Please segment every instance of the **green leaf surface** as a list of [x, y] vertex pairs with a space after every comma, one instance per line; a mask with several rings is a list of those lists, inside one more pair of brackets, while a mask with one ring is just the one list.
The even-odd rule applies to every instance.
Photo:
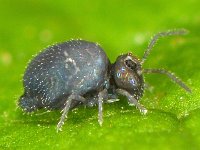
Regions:
[[[62, 0], [58, 1], [48, 0], [41, 1], [37, 0], [12, 0], [0, 0], [0, 110], [0, 149], [116, 149], [200, 149], [200, 62], [199, 58], [200, 54], [200, 1], [196, 0], [169, 1], [165, 0], [161, 1], [155, 0], [151, 1], [113, 0], [102, 0], [96, 1], [90, 0], [84, 1], [74, 0], [68, 1]], [[30, 115], [24, 114], [16, 105], [17, 100], [23, 92], [22, 77], [26, 66], [29, 60], [42, 49], [54, 43], [80, 38], [91, 41], [98, 42], [104, 49], [112, 63], [119, 54], [131, 51], [140, 58], [141, 58], [148, 43], [152, 36], [158, 32], [177, 28], [185, 28], [191, 32], [185, 36], [176, 36], [161, 39], [156, 45], [144, 65], [144, 68], [164, 68], [173, 72], [183, 80], [192, 90], [191, 94], [186, 92], [163, 75], [145, 75], [145, 81], [151, 86], [146, 91], [140, 102], [149, 110], [147, 115], [143, 115], [134, 107], [128, 105], [126, 98], [121, 97], [119, 102], [108, 104], [104, 104], [104, 122], [101, 128], [97, 120], [98, 107], [89, 108], [81, 107], [70, 112], [61, 132], [56, 133], [56, 126], [61, 115], [59, 111], [45, 113], [41, 110]]]

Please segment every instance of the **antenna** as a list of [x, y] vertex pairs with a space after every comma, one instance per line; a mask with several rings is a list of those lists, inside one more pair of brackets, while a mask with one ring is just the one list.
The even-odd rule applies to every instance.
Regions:
[[149, 44], [147, 48], [144, 53], [143, 57], [141, 61], [141, 65], [144, 63], [150, 53], [150, 52], [156, 43], [160, 38], [169, 36], [178, 35], [184, 35], [188, 33], [188, 30], [184, 29], [173, 29], [175, 30], [170, 30], [162, 32], [160, 32], [155, 35], [154, 35]]
[[148, 73], [146, 74], [153, 73], [157, 73], [166, 75], [173, 81], [185, 90], [190, 93], [192, 93], [191, 89], [184, 83], [181, 79], [174, 75], [174, 73], [168, 71], [163, 69], [145, 69], [144, 68], [143, 73]]

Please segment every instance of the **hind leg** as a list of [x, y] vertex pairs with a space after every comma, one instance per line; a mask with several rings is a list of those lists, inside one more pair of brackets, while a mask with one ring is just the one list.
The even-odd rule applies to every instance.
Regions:
[[71, 94], [67, 99], [64, 105], [65, 105], [62, 111], [62, 115], [59, 122], [58, 121], [57, 128], [57, 132], [60, 131], [61, 131], [63, 125], [65, 120], [66, 117], [67, 119], [67, 115], [71, 105], [74, 100], [76, 101], [80, 101], [84, 103], [86, 101], [85, 98], [79, 95]]

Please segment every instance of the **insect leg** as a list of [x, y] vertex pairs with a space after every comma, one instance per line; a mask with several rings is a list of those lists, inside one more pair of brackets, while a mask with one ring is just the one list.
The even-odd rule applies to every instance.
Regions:
[[145, 69], [144, 68], [143, 73], [147, 73], [147, 74], [151, 73], [155, 73], [164, 74], [166, 75], [177, 84], [185, 90], [190, 93], [191, 93], [191, 89], [180, 79], [176, 76], [175, 77], [174, 73], [172, 73], [166, 70], [162, 69]]
[[147, 109], [140, 104], [134, 97], [135, 96], [133, 96], [128, 92], [125, 90], [121, 89], [117, 89], [116, 92], [121, 95], [126, 96], [131, 104], [133, 104], [139, 109], [142, 114], [146, 114], [147, 113]]
[[103, 105], [102, 107], [104, 97], [107, 97], [108, 92], [107, 94], [107, 89], [102, 90], [100, 93], [99, 91], [98, 98], [98, 111], [99, 109], [98, 114], [98, 121], [100, 125], [101, 126], [102, 126], [103, 120]]
[[84, 102], [85, 102], [85, 98], [79, 95], [77, 95], [71, 94], [67, 99], [64, 107], [62, 111], [60, 112], [62, 112], [62, 116], [61, 116], [60, 120], [57, 125], [57, 132], [60, 131], [61, 131], [61, 129], [64, 123], [65, 119], [66, 117], [67, 119], [67, 115], [70, 108], [70, 106], [73, 100]]

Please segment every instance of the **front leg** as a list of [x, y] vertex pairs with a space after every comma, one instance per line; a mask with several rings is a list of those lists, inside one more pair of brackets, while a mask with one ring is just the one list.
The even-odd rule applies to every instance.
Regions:
[[61, 131], [63, 125], [65, 120], [66, 117], [67, 119], [67, 115], [68, 113], [73, 100], [80, 101], [84, 103], [86, 101], [85, 98], [79, 95], [71, 94], [67, 99], [65, 103], [65, 105], [62, 111], [60, 112], [62, 112], [62, 116], [61, 116], [60, 120], [57, 125], [57, 132], [60, 131]]
[[121, 95], [126, 96], [131, 104], [133, 104], [139, 109], [142, 114], [146, 114], [147, 113], [147, 109], [140, 104], [134, 97], [135, 96], [133, 96], [128, 92], [125, 90], [121, 89], [117, 89], [116, 92]]

